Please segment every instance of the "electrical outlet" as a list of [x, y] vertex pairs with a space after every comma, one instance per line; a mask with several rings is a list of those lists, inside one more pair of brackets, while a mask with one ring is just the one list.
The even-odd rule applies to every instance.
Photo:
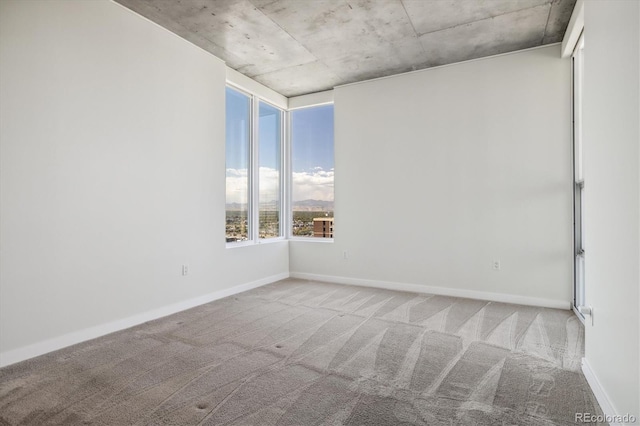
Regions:
[[499, 259], [494, 259], [492, 263], [492, 269], [498, 271], [501, 269], [501, 264]]
[[188, 265], [182, 265], [182, 276], [187, 276], [189, 272], [189, 268]]
[[345, 260], [345, 262], [348, 258], [348, 253], [345, 249], [345, 251], [343, 251], [343, 260]]

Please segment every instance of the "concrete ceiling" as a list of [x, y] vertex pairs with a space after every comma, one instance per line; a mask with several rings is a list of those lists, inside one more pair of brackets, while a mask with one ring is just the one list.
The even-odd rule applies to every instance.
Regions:
[[326, 90], [338, 85], [554, 43], [562, 40], [576, 0], [115, 0], [226, 61], [228, 66], [288, 97]]

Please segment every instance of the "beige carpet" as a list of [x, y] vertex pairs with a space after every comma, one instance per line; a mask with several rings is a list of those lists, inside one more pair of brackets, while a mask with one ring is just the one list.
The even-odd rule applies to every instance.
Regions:
[[0, 425], [131, 425], [404, 425], [555, 425], [574, 424], [575, 412], [601, 413], [579, 367], [583, 351], [583, 327], [572, 312], [472, 300], [294, 280], [285, 280], [15, 365], [0, 369]]

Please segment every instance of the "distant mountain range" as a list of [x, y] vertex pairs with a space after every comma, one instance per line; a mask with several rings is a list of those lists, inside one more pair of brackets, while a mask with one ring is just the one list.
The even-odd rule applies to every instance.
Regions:
[[226, 206], [226, 210], [237, 211], [244, 210], [247, 208], [247, 204], [245, 203], [227, 203]]
[[[293, 202], [293, 211], [334, 211], [334, 202], [330, 201], [307, 199]], [[237, 211], [246, 209], [247, 207], [246, 203], [226, 203], [226, 210]], [[277, 210], [278, 202], [276, 201], [271, 201], [269, 202], [261, 203], [261, 208], [268, 210]]]
[[334, 201], [329, 201], [317, 200], [307, 199], [309, 200], [294, 201], [292, 207], [293, 211], [334, 211]]

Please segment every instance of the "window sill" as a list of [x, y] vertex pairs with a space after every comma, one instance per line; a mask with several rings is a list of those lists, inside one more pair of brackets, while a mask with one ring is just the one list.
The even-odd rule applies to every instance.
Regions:
[[288, 241], [283, 237], [274, 237], [276, 238], [262, 239], [257, 241], [251, 240], [236, 242], [226, 243], [226, 248], [229, 249], [244, 247], [252, 246], [256, 246]]
[[307, 237], [291, 237], [289, 240], [293, 242], [301, 242], [322, 243], [333, 243], [335, 239], [331, 238], [327, 238]]
[[233, 248], [237, 248], [251, 246], [255, 245], [255, 241], [246, 240], [248, 241], [239, 241], [226, 243], [226, 248], [228, 249]]

